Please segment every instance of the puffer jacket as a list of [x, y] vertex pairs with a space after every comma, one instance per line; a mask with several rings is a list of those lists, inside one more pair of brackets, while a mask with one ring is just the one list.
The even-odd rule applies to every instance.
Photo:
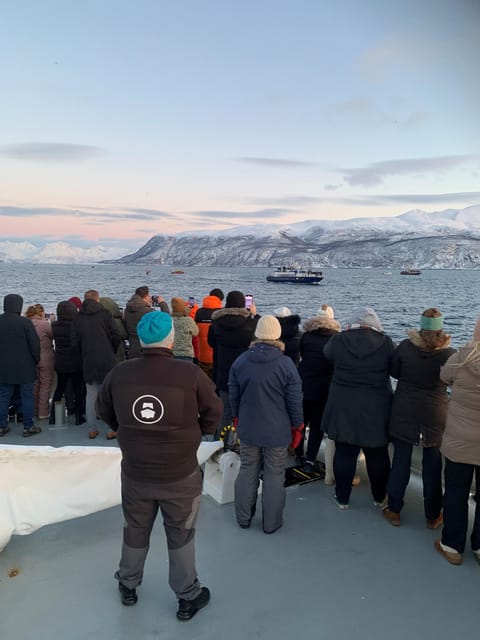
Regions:
[[[480, 465], [480, 357], [469, 363], [465, 361], [474, 352], [480, 352], [480, 342], [470, 342], [450, 357], [439, 373], [441, 378], [446, 384], [451, 386], [451, 396], [448, 407], [446, 425], [441, 446], [441, 451], [444, 456], [453, 462], [476, 465]], [[477, 484], [477, 493], [479, 488]]]
[[259, 316], [252, 316], [249, 310], [244, 308], [230, 307], [217, 310], [212, 315], [212, 322], [208, 335], [208, 343], [213, 349], [213, 377], [219, 390], [228, 391], [228, 380], [230, 368], [237, 357], [249, 348], [252, 341]]
[[87, 384], [102, 383], [106, 375], [117, 364], [116, 353], [121, 340], [111, 313], [104, 308], [100, 303], [92, 299], [86, 299], [83, 303], [81, 309], [72, 320], [72, 346], [79, 346], [82, 354], [82, 360], [84, 380]]
[[40, 341], [40, 360], [37, 366], [38, 366], [44, 369], [51, 370], [53, 376], [53, 372], [55, 364], [55, 358], [53, 344], [53, 336], [51, 324], [47, 319], [34, 316], [30, 319], [36, 331]]
[[398, 380], [393, 400], [389, 424], [389, 436], [411, 444], [421, 444], [426, 447], [440, 447], [446, 419], [448, 400], [446, 385], [440, 378], [440, 368], [456, 350], [448, 347], [428, 351], [419, 334], [412, 332], [412, 337], [401, 342], [391, 360], [390, 375]]
[[208, 332], [212, 322], [212, 315], [214, 311], [223, 308], [220, 299], [215, 296], [208, 295], [202, 300], [202, 307], [198, 309], [195, 315], [195, 321], [199, 329], [199, 336], [198, 345], [199, 349], [198, 354], [198, 361], [207, 364], [213, 364], [213, 349], [208, 343]]
[[37, 375], [37, 365], [40, 359], [40, 341], [33, 325], [30, 320], [20, 315], [22, 310], [23, 298], [16, 294], [7, 294], [4, 299], [4, 313], [0, 315], [0, 384], [26, 384], [35, 382]]
[[241, 441], [248, 445], [262, 447], [287, 447], [291, 441], [291, 428], [299, 426], [303, 421], [301, 382], [299, 374], [291, 359], [283, 355], [283, 344], [278, 341], [256, 342], [244, 353], [239, 356], [231, 366], [229, 380], [229, 397], [233, 416], [238, 417], [238, 434]]
[[101, 297], [99, 301], [101, 305], [111, 313], [114, 319], [116, 327], [122, 341], [117, 351], [117, 361], [120, 362], [125, 359], [125, 352], [123, 342], [128, 336], [125, 324], [122, 317], [122, 313], [119, 306], [116, 301], [109, 297]]
[[173, 349], [174, 356], [189, 357], [193, 359], [194, 355], [194, 350], [192, 341], [192, 337], [197, 336], [199, 331], [198, 327], [193, 319], [189, 315], [185, 315], [173, 312], [172, 317], [175, 335]]
[[310, 401], [326, 401], [333, 372], [333, 363], [324, 356], [324, 347], [332, 336], [340, 331], [340, 325], [335, 319], [316, 317], [304, 322], [304, 332], [301, 337], [300, 344], [300, 352], [301, 360], [298, 368], [302, 381], [304, 399]]
[[332, 440], [362, 447], [384, 447], [388, 441], [387, 431], [392, 394], [389, 372], [391, 358], [395, 350], [395, 345], [389, 337], [370, 328], [363, 327], [342, 332], [331, 337], [324, 349], [325, 356], [333, 362], [334, 370], [322, 422], [322, 428]]
[[280, 339], [285, 345], [285, 349], [284, 354], [292, 359], [292, 360], [297, 367], [300, 360], [300, 348], [301, 332], [299, 328], [301, 320], [300, 316], [296, 314], [277, 318], [280, 324], [282, 330]]
[[57, 320], [52, 323], [52, 330], [55, 346], [55, 370], [60, 373], [73, 373], [82, 370], [82, 360], [79, 345], [72, 346], [72, 326], [73, 320], [78, 312], [75, 304], [69, 301], [63, 301], [57, 304]]

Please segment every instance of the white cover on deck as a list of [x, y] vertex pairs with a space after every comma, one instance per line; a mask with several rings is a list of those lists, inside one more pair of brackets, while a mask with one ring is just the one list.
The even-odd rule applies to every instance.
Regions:
[[[120, 470], [121, 452], [118, 447], [70, 446], [59, 448], [44, 446], [0, 445], [0, 551], [4, 549], [13, 534], [28, 535], [43, 526], [83, 516], [120, 504]], [[197, 452], [198, 464], [203, 464], [216, 451], [223, 446], [223, 442], [202, 442]]]

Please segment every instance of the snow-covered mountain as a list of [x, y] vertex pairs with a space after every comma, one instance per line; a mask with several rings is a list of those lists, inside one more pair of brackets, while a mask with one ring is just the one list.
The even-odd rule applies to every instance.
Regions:
[[0, 241], [0, 261], [61, 264], [70, 264], [93, 263], [109, 260], [113, 260], [119, 257], [119, 250], [100, 246], [95, 246], [87, 248], [77, 247], [62, 241], [47, 243], [42, 246], [38, 246], [26, 241], [22, 242], [4, 241]]
[[194, 231], [171, 235], [156, 235], [134, 253], [126, 255], [117, 248], [98, 246], [83, 248], [60, 241], [38, 246], [29, 242], [0, 241], [0, 261], [24, 261], [40, 263], [79, 263], [112, 262], [147, 264], [155, 263], [188, 266], [194, 265], [271, 266], [294, 260], [311, 264], [338, 267], [366, 267], [370, 266], [397, 267], [412, 265], [422, 268], [480, 268], [480, 204], [459, 210], [450, 209], [436, 212], [412, 210], [395, 217], [375, 218], [355, 218], [347, 220], [308, 220], [291, 224], [261, 224], [235, 227], [218, 232], [206, 231]]
[[213, 234], [209, 232], [186, 232], [175, 235], [155, 235], [135, 253], [124, 256], [117, 262], [148, 264], [154, 263], [189, 266], [193, 265], [270, 266], [293, 260], [321, 266], [344, 267], [366, 267], [371, 266], [394, 267], [413, 265], [423, 268], [480, 268], [480, 206], [476, 205], [462, 210], [447, 210], [438, 212], [410, 211], [396, 217], [380, 218], [358, 218], [347, 220], [311, 220], [288, 225], [262, 225], [241, 226]]

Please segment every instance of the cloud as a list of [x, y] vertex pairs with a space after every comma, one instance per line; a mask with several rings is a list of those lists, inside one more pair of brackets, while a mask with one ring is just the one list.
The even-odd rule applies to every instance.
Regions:
[[477, 159], [479, 157], [472, 154], [419, 158], [412, 158], [383, 161], [369, 164], [364, 167], [356, 168], [340, 168], [336, 170], [343, 175], [344, 179], [349, 185], [356, 186], [372, 187], [383, 183], [383, 179], [388, 176], [399, 175], [405, 175], [419, 173], [444, 171], [452, 169]]
[[371, 111], [371, 101], [367, 98], [363, 96], [354, 96], [346, 102], [341, 103], [338, 107], [338, 111], [350, 114], [363, 114], [367, 113]]
[[234, 159], [235, 161], [245, 163], [269, 167], [290, 168], [297, 168], [314, 166], [318, 163], [290, 159], [261, 157], [239, 157]]
[[327, 191], [335, 191], [342, 187], [344, 185], [341, 183], [337, 185], [333, 184], [328, 184], [324, 186], [324, 189]]
[[15, 217], [36, 217], [43, 216], [54, 217], [65, 216], [88, 219], [94, 219], [94, 222], [118, 222], [132, 220], [136, 220], [153, 221], [166, 218], [170, 219], [176, 217], [165, 212], [152, 209], [140, 209], [128, 208], [123, 210], [113, 211], [99, 208], [79, 209], [41, 208], [27, 208], [7, 206], [0, 206], [0, 216]]
[[260, 218], [273, 218], [292, 213], [292, 209], [278, 208], [273, 208], [271, 209], [263, 209], [252, 211], [199, 211], [191, 212], [189, 214], [197, 217], [218, 218]]
[[20, 160], [39, 162], [73, 162], [86, 160], [103, 155], [107, 152], [100, 147], [94, 146], [65, 143], [46, 143], [33, 142], [29, 143], [24, 143], [5, 145], [0, 146], [0, 155], [9, 158]]

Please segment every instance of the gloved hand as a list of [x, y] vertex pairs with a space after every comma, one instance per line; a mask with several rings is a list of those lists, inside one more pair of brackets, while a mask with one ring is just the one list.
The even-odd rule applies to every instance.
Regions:
[[238, 427], [238, 417], [234, 417], [233, 420], [233, 426], [236, 431]]
[[304, 423], [301, 423], [299, 426], [295, 427], [291, 427], [291, 431], [292, 439], [290, 446], [294, 449], [299, 446], [302, 440], [304, 428]]

